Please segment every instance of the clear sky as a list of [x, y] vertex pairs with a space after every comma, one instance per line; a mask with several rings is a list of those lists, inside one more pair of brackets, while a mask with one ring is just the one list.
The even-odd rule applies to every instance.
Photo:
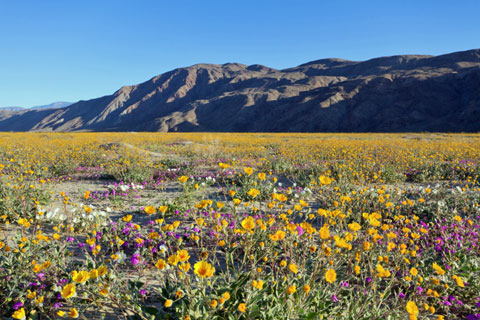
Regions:
[[128, 0], [63, 1], [37, 0], [0, 1], [0, 106], [21, 106], [28, 107], [58, 101], [73, 101], [98, 97], [112, 93], [123, 85], [135, 84], [172, 69], [199, 63], [216, 63], [237, 62], [247, 64], [261, 64], [280, 69], [323, 58], [335, 57], [353, 60], [363, 60], [380, 56], [402, 54], [430, 54], [435, 55], [480, 47], [480, 0], [413, 0], [348, 1], [336, 0], [264, 0]]

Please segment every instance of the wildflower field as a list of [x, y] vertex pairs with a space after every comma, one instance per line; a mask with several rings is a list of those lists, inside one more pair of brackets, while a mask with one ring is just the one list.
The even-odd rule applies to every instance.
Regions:
[[480, 319], [480, 134], [252, 134], [157, 133], [0, 133], [0, 318], [12, 319], [335, 319]]

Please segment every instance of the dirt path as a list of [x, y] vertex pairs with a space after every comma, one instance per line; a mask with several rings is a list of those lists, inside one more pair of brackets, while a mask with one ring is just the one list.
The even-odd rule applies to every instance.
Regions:
[[188, 160], [187, 158], [177, 155], [165, 154], [146, 150], [135, 146], [128, 143], [124, 143], [123, 142], [119, 143], [111, 143], [100, 145], [99, 147], [103, 149], [108, 150], [125, 148], [140, 153], [144, 153], [144, 154], [152, 157], [157, 159], [157, 160], [161, 159], [165, 159], [176, 160], [180, 162], [184, 162]]

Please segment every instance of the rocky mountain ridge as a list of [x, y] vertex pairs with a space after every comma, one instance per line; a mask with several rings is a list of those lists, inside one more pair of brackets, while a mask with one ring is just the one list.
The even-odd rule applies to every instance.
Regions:
[[405, 132], [409, 131], [466, 132], [480, 131], [480, 49], [437, 56], [417, 55], [403, 55], [377, 58], [364, 61], [351, 61], [339, 59], [321, 59], [283, 70], [279, 70], [260, 65], [245, 65], [237, 63], [216, 64], [200, 64], [167, 72], [138, 85], [124, 86], [111, 95], [75, 103], [63, 108], [14, 112], [0, 116], [0, 131], [199, 131], [222, 132]]

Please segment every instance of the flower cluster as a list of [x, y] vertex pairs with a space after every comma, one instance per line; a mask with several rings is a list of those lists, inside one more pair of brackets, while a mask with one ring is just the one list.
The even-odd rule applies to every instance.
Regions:
[[[480, 319], [479, 273], [480, 257], [480, 208], [479, 204], [480, 140], [477, 135], [449, 135], [445, 136], [405, 135], [242, 134], [237, 136], [218, 134], [214, 143], [202, 134], [167, 135], [163, 134], [19, 134], [3, 133], [0, 140], [0, 317], [17, 319], [99, 317], [104, 313], [111, 317], [194, 319]], [[108, 146], [103, 141], [119, 141]], [[190, 143], [175, 143], [179, 138]]]

